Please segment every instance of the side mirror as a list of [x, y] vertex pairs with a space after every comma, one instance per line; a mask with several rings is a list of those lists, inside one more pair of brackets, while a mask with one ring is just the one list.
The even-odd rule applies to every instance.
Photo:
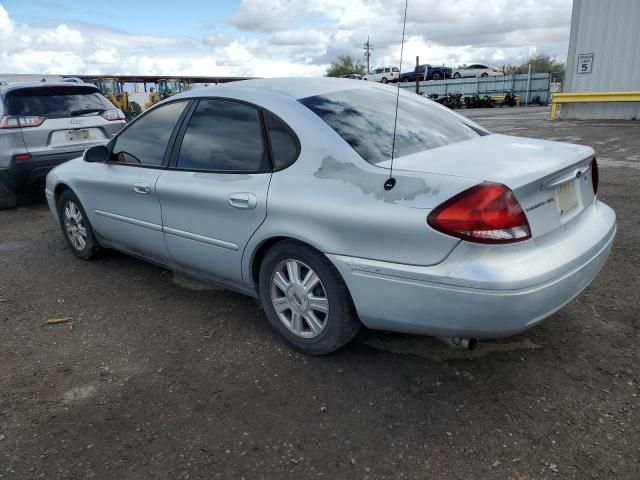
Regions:
[[110, 153], [109, 149], [103, 145], [96, 145], [85, 150], [83, 157], [84, 161], [94, 163], [101, 163], [107, 161], [109, 157]]

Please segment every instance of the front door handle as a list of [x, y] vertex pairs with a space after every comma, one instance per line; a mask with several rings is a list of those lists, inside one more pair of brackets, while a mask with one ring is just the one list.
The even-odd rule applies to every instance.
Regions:
[[150, 185], [145, 181], [138, 181], [133, 184], [133, 191], [139, 194], [146, 195], [150, 193]]
[[234, 193], [230, 195], [229, 194], [228, 199], [229, 203], [232, 207], [240, 209], [245, 209], [250, 210], [256, 208], [257, 204], [257, 198], [254, 194], [250, 193]]

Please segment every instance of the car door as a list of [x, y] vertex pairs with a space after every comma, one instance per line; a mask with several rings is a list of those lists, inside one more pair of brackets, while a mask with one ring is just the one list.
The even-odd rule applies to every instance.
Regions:
[[162, 206], [166, 245], [174, 261], [182, 268], [208, 276], [231, 285], [242, 283], [241, 260], [245, 245], [266, 217], [267, 194], [271, 177], [271, 167], [269, 151], [264, 135], [260, 110], [254, 106], [222, 99], [200, 99], [183, 129], [175, 146], [171, 167], [160, 176], [156, 185], [156, 190]]
[[79, 195], [97, 233], [116, 248], [151, 259], [166, 262], [170, 260], [162, 229], [162, 214], [156, 190], [156, 183], [168, 158], [167, 152], [172, 136], [189, 101], [178, 101], [156, 107], [140, 117], [126, 128], [110, 143], [111, 157], [106, 163], [91, 163], [92, 172], [81, 183]]

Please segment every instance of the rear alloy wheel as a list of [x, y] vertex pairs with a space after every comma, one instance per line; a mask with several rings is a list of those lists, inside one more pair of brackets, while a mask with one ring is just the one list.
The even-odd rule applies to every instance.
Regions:
[[75, 255], [81, 259], [88, 260], [94, 257], [101, 249], [101, 248], [94, 236], [90, 223], [80, 203], [75, 194], [66, 189], [60, 196], [58, 200], [58, 213], [65, 240], [67, 244]]
[[481, 77], [484, 78], [488, 77], [488, 73], [485, 72], [481, 74]]
[[329, 304], [325, 288], [316, 273], [304, 263], [294, 259], [290, 259], [281, 262], [274, 271], [271, 278], [271, 302], [281, 322], [293, 333], [302, 338], [314, 338], [321, 334], [325, 327], [329, 316]]
[[433, 76], [433, 80], [441, 80], [441, 76], [440, 73], [434, 73]]
[[323, 255], [307, 246], [291, 241], [284, 241], [275, 245], [265, 256], [262, 262], [259, 277], [259, 290], [262, 303], [272, 327], [294, 348], [305, 353], [315, 355], [328, 354], [346, 344], [355, 336], [360, 326], [347, 288], [336, 269]]

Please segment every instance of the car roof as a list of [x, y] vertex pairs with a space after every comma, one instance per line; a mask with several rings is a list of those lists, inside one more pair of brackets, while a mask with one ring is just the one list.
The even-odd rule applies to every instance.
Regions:
[[357, 88], [362, 89], [389, 88], [377, 85], [373, 82], [352, 82], [351, 79], [322, 77], [300, 77], [296, 78], [275, 78], [255, 79], [231, 82], [215, 86], [200, 88], [182, 93], [172, 98], [183, 97], [226, 96], [228, 95], [232, 97], [243, 92], [248, 92], [265, 94], [284, 95], [297, 100], [303, 98], [330, 93], [332, 92]]
[[13, 83], [6, 85], [0, 85], [0, 95], [4, 98], [6, 94], [10, 92], [28, 89], [57, 87], [55, 88], [66, 88], [78, 90], [79, 89], [86, 89], [95, 92], [99, 92], [98, 88], [94, 85], [89, 83], [63, 82], [45, 82], [38, 81], [34, 82], [27, 82]]

